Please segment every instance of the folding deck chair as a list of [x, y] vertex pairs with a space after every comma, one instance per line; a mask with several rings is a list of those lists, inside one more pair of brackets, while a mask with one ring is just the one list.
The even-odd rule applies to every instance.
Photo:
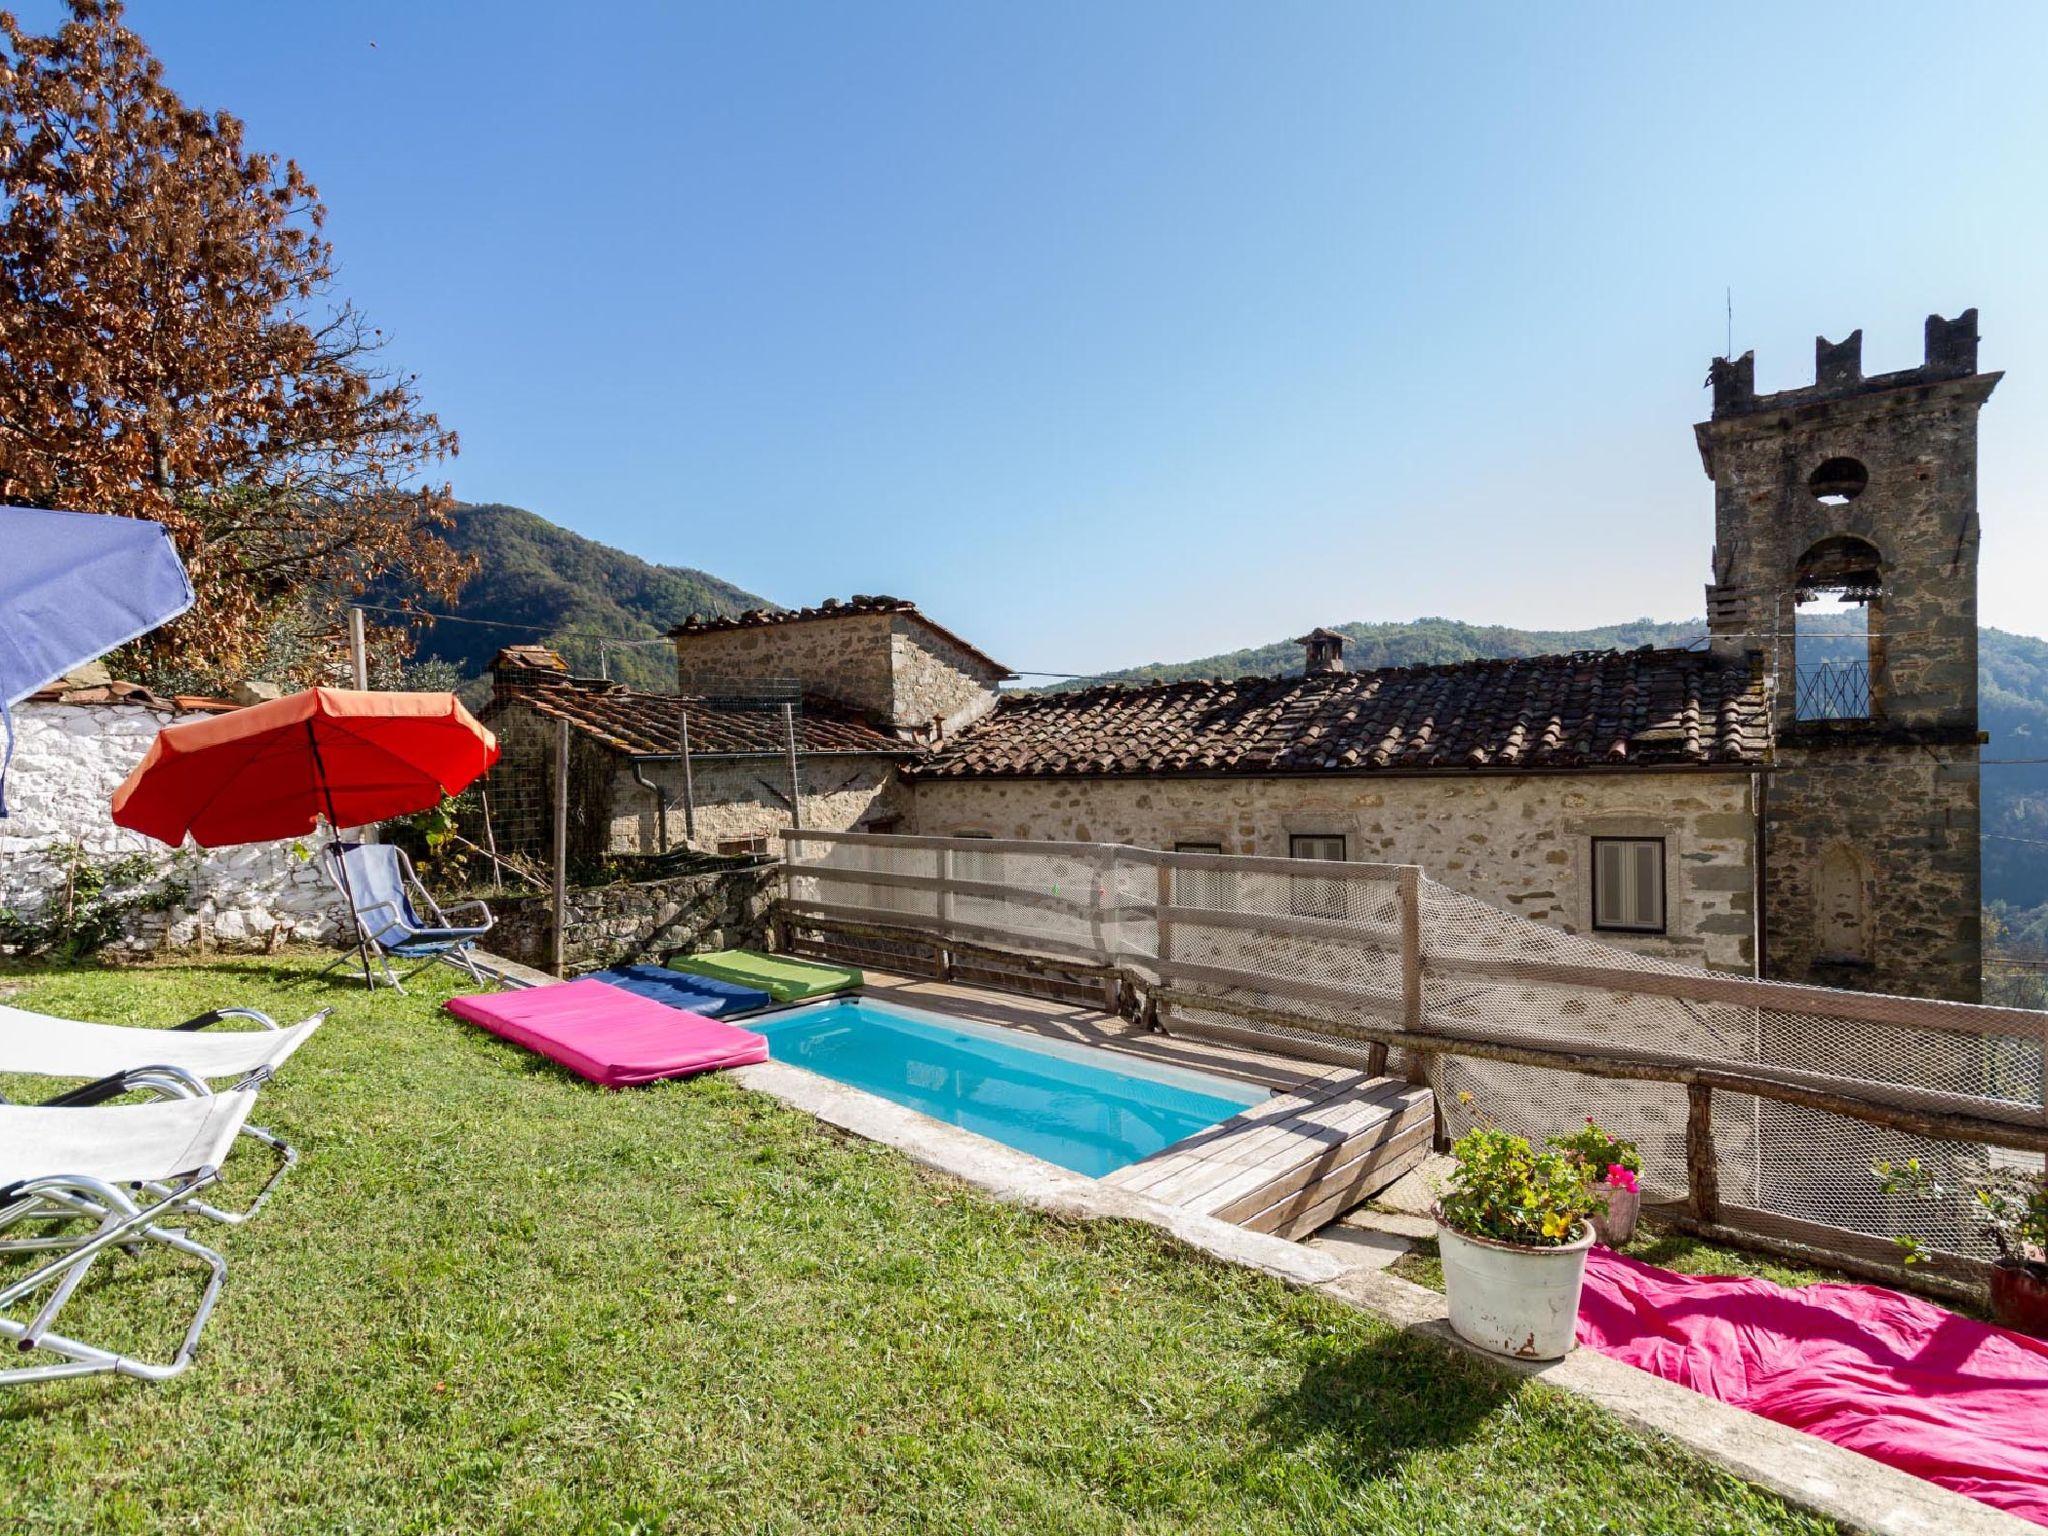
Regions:
[[[226, 1260], [166, 1223], [196, 1206], [198, 1195], [213, 1182], [256, 1101], [253, 1085], [226, 1092], [143, 1104], [72, 1107], [0, 1105], [0, 1254], [30, 1254], [30, 1272], [0, 1286], [0, 1337], [22, 1352], [40, 1351], [56, 1357], [48, 1363], [0, 1369], [0, 1385], [111, 1373], [155, 1382], [175, 1377], [188, 1367], [227, 1274]], [[181, 1343], [166, 1363], [144, 1361], [54, 1332], [59, 1314], [96, 1262], [155, 1243], [202, 1261], [209, 1275]], [[40, 1306], [25, 1322], [9, 1312], [40, 1294]], [[79, 1221], [93, 1224], [89, 1233], [76, 1230]]]
[[[371, 965], [374, 959], [385, 981], [403, 994], [403, 985], [391, 966], [392, 958], [422, 960], [409, 976], [444, 956], [453, 956], [481, 986], [486, 982], [469, 953], [477, 939], [491, 931], [495, 921], [483, 901], [457, 903], [454, 910], [476, 909], [482, 922], [456, 925], [419, 881], [404, 850], [389, 844], [334, 842], [322, 850], [323, 867], [351, 909], [365, 981], [373, 988], [379, 980]], [[431, 914], [431, 921], [421, 920], [421, 911]]]
[[[258, 1009], [217, 1009], [170, 1029], [133, 1028], [75, 1021], [0, 1005], [0, 1072], [92, 1079], [42, 1102], [44, 1107], [80, 1108], [100, 1105], [142, 1088], [162, 1096], [195, 1097], [211, 1094], [207, 1079], [233, 1078], [235, 1087], [255, 1088], [301, 1047], [332, 1010], [322, 1010], [296, 1026], [284, 1028]], [[299, 1154], [276, 1133], [248, 1124], [241, 1133], [271, 1149], [278, 1161], [272, 1173], [246, 1206], [234, 1212], [195, 1202], [191, 1209], [216, 1221], [236, 1226], [256, 1214]], [[230, 1017], [252, 1018], [263, 1027], [256, 1030], [203, 1034], [196, 1032]]]

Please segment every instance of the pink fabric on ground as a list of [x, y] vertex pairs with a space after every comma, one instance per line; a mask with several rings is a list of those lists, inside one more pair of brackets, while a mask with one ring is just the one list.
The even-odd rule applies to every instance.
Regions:
[[1590, 1255], [1577, 1332], [1578, 1343], [1706, 1395], [1846, 1447], [2037, 1523], [2048, 1524], [2048, 1342], [1955, 1315], [1928, 1302], [1871, 1286], [1824, 1284], [1795, 1289], [1745, 1277], [1697, 1277], [1674, 1274], [1596, 1247]]
[[768, 1058], [767, 1041], [758, 1034], [658, 1002], [601, 981], [588, 979], [512, 992], [453, 997], [445, 1005], [451, 1013], [538, 1053], [603, 1086], [618, 1088], [709, 1070], [764, 1061]]

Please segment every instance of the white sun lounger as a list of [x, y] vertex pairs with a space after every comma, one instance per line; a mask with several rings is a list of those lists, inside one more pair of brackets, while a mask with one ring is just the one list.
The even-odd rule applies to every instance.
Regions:
[[[200, 1097], [212, 1092], [207, 1081], [228, 1078], [251, 1088], [264, 1080], [298, 1050], [327, 1017], [328, 1009], [286, 1029], [258, 1010], [223, 1008], [171, 1029], [138, 1028], [82, 1022], [0, 1005], [0, 1072], [92, 1080], [44, 1102], [48, 1108], [79, 1108], [102, 1104], [141, 1088], [163, 1097]], [[273, 1150], [278, 1165], [247, 1206], [234, 1212], [195, 1202], [191, 1209], [216, 1221], [237, 1225], [257, 1213], [298, 1153], [272, 1131], [247, 1125], [242, 1132]], [[255, 1030], [199, 1032], [228, 1017], [251, 1018], [264, 1027]]]
[[[0, 1338], [24, 1353], [39, 1351], [58, 1357], [48, 1363], [0, 1368], [0, 1385], [109, 1373], [147, 1380], [165, 1380], [186, 1370], [227, 1273], [226, 1260], [163, 1222], [194, 1206], [198, 1193], [214, 1182], [256, 1099], [253, 1085], [219, 1093], [150, 1103], [72, 1107], [0, 1105], [0, 1253], [49, 1254], [26, 1274], [0, 1287]], [[153, 1242], [200, 1259], [209, 1269], [205, 1288], [181, 1342], [167, 1363], [155, 1363], [115, 1353], [54, 1332], [55, 1320], [91, 1267], [107, 1254], [133, 1250]], [[23, 1236], [11, 1235], [28, 1222], [75, 1226], [80, 1219], [96, 1224], [89, 1235], [46, 1231]], [[26, 1321], [6, 1314], [40, 1294], [40, 1306]], [[129, 1191], [147, 1191], [142, 1201]]]

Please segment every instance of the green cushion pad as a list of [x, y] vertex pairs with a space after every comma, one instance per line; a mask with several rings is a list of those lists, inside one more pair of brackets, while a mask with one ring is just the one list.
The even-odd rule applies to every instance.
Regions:
[[779, 1002], [799, 1001], [862, 986], [864, 978], [858, 969], [739, 949], [676, 957], [666, 962], [671, 969], [767, 991]]

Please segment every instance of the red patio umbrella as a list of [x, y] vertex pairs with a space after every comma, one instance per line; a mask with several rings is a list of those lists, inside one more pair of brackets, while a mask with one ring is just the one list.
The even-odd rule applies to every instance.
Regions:
[[464, 788], [492, 765], [500, 754], [496, 740], [450, 693], [357, 691], [317, 688], [228, 713], [165, 728], [113, 797], [113, 821], [176, 847], [188, 836], [208, 847], [306, 836], [324, 814], [332, 828], [359, 826], [425, 809]]

